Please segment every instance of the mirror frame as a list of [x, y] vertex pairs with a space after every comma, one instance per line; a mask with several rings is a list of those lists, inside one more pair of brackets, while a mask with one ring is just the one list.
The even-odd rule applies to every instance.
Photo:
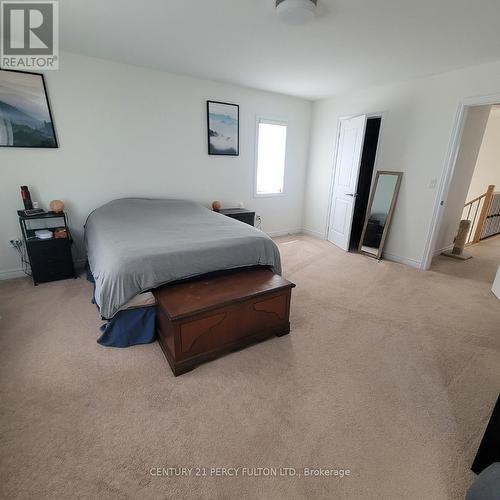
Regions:
[[[377, 171], [371, 190], [364, 223], [358, 250], [360, 253], [379, 260], [382, 258], [382, 254], [385, 243], [391, 223], [393, 214], [397, 200], [402, 180], [403, 172], [391, 171]], [[378, 184], [379, 178], [382, 175], [390, 175], [397, 176], [397, 179], [390, 207], [387, 216], [378, 251], [376, 255], [362, 250], [365, 234], [372, 207], [373, 202]]]

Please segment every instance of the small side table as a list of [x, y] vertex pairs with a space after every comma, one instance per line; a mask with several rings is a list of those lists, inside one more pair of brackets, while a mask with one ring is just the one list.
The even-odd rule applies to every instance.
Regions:
[[231, 208], [227, 209], [222, 209], [218, 212], [241, 222], [254, 226], [255, 224], [255, 211], [251, 211], [246, 209], [238, 208]]
[[[63, 213], [58, 213], [48, 212], [48, 213], [32, 216], [27, 216], [19, 215], [19, 221], [23, 239], [27, 252], [31, 269], [33, 282], [35, 286], [41, 283], [72, 278], [76, 277], [71, 251], [72, 239], [67, 223], [66, 215]], [[44, 229], [53, 230], [60, 227], [66, 228], [67, 234], [67, 238], [60, 238], [40, 239], [35, 235], [35, 231], [39, 229]], [[30, 221], [41, 221], [45, 221], [44, 227], [31, 228]]]

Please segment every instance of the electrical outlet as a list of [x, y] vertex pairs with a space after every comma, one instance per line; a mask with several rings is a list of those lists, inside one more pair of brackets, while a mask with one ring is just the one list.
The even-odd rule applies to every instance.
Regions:
[[21, 242], [20, 240], [16, 238], [13, 238], [9, 240], [9, 243], [11, 248], [15, 248], [21, 244]]

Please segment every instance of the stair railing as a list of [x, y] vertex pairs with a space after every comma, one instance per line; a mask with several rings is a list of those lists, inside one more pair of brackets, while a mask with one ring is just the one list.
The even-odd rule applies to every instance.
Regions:
[[495, 185], [489, 185], [486, 192], [470, 201], [464, 205], [463, 218], [471, 220], [471, 227], [466, 242], [466, 246], [477, 243], [482, 239], [492, 236], [500, 232], [500, 193], [494, 193]]

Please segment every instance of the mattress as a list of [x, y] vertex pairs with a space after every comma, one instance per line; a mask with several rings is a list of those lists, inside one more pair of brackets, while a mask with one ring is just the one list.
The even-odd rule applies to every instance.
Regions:
[[212, 211], [192, 201], [165, 199], [126, 198], [112, 201], [95, 210], [89, 215], [85, 227], [85, 242], [90, 269], [95, 281], [95, 300], [104, 319], [110, 319], [135, 296], [170, 282], [218, 271], [255, 266], [266, 266], [281, 275], [281, 262], [277, 246], [265, 233], [253, 227]]
[[120, 311], [139, 308], [146, 307], [151, 307], [156, 305], [156, 300], [152, 292], [142, 292], [144, 293], [137, 294], [124, 305], [119, 309]]

